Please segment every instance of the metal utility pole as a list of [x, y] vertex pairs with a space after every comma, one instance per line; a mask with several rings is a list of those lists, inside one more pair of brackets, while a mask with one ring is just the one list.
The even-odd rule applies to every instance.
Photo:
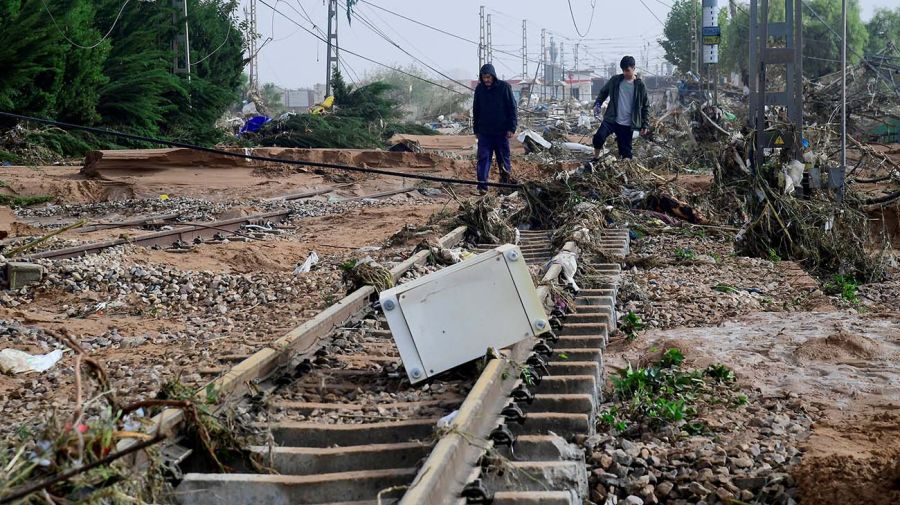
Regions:
[[258, 69], [258, 48], [257, 43], [258, 37], [257, 14], [256, 10], [257, 4], [257, 0], [249, 0], [249, 11], [245, 9], [245, 16], [248, 20], [248, 39], [249, 43], [248, 47], [249, 55], [249, 90], [252, 92], [257, 92], [259, 88]]
[[698, 30], [699, 32], [697, 16], [697, 0], [691, 0], [691, 41], [690, 64], [691, 71], [699, 77], [698, 40]]
[[579, 68], [579, 57], [580, 43], [576, 43], [574, 53], [574, 69], [577, 71]]
[[548, 72], [547, 69], [547, 57], [546, 44], [546, 30], [541, 28], [541, 60], [544, 74], [544, 78], [542, 79], [541, 92], [541, 98], [542, 102], [546, 100], [546, 84]]
[[833, 186], [836, 191], [836, 195], [838, 202], [843, 202], [847, 159], [846, 154], [847, 128], [847, 84], [846, 80], [847, 74], [847, 0], [842, 0], [842, 37], [841, 60], [842, 73], [841, 78], [842, 94], [841, 117], [841, 163], [836, 177], [830, 177]]
[[491, 15], [492, 14], [487, 14], [487, 30], [486, 34], [487, 38], [487, 63], [493, 63], [492, 40]]
[[[190, 44], [188, 24], [188, 13], [187, 0], [172, 0], [173, 8], [184, 16], [183, 32], [175, 33], [173, 41], [173, 72], [177, 74], [186, 74], [190, 83], [190, 68], [191, 64], [190, 57]], [[178, 13], [173, 15], [177, 24], [178, 21]]]
[[[765, 149], [790, 149], [794, 159], [802, 159], [803, 94], [802, 79], [802, 0], [773, 0], [784, 4], [785, 22], [769, 22], [770, 0], [751, 0], [750, 7], [750, 115], [751, 127], [755, 132], [753, 167], [755, 171], [763, 165]], [[785, 107], [790, 124], [787, 129], [770, 129], [767, 120], [766, 107]], [[770, 65], [784, 65], [786, 69], [785, 89], [779, 91], [769, 91], [767, 70]], [[814, 188], [820, 187], [818, 174], [810, 174], [810, 186]], [[775, 48], [769, 45], [770, 38], [783, 39], [783, 43], [776, 42]]]
[[[713, 104], [717, 105], [718, 74], [717, 70], [718, 56], [718, 46], [721, 36], [721, 29], [717, 24], [717, 17], [718, 11], [717, 0], [702, 0], [702, 14], [703, 18], [702, 37], [702, 53], [703, 63], [707, 66], [706, 81], [712, 74]], [[711, 72], [708, 70], [712, 68]]]
[[565, 57], [564, 42], [560, 42], [560, 63], [562, 83], [561, 89], [562, 87], [561, 99], [565, 101], [565, 88], [566, 72]]
[[527, 80], [528, 72], [527, 45], [527, 23], [525, 19], [522, 22], [522, 76], [523, 82]]
[[479, 17], [480, 24], [479, 31], [479, 44], [478, 48], [479, 54], [479, 70], [486, 62], [486, 46], [485, 41], [486, 37], [485, 32], [485, 19], [484, 6], [480, 6]]
[[325, 93], [326, 97], [332, 95], [332, 77], [334, 72], [338, 67], [339, 60], [338, 29], [338, 9], [337, 0], [328, 0], [328, 20], [327, 27], [328, 31], [327, 44], [326, 72]]

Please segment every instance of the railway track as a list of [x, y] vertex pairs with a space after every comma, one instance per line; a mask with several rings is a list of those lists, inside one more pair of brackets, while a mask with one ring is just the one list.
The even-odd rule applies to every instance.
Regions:
[[[282, 222], [290, 217], [294, 210], [286, 208], [279, 210], [206, 223], [189, 223], [170, 230], [142, 234], [137, 236], [90, 243], [72, 247], [41, 252], [23, 256], [20, 260], [29, 261], [40, 259], [63, 259], [98, 253], [106, 249], [120, 245], [133, 244], [148, 247], [179, 247], [185, 245], [196, 244], [211, 240], [220, 240], [239, 231], [249, 225], [263, 225], [274, 222]], [[112, 223], [100, 223], [88, 226], [86, 231], [124, 227], [140, 226], [149, 222], [170, 222], [178, 218], [180, 214], [166, 214]], [[385, 191], [356, 197], [344, 198], [341, 202], [348, 202], [382, 198], [412, 191], [417, 188], [402, 188], [395, 190]], [[303, 199], [332, 192], [334, 188], [287, 195], [269, 200], [274, 201], [290, 201]]]
[[[523, 340], [505, 352], [504, 358], [489, 361], [474, 383], [469, 374], [450, 371], [422, 386], [411, 387], [398, 367], [400, 359], [382, 315], [368, 304], [373, 288], [362, 288], [272, 345], [243, 361], [214, 383], [222, 391], [238, 396], [250, 387], [265, 398], [254, 428], [268, 434], [269, 444], [252, 448], [275, 473], [187, 473], [175, 492], [182, 505], [261, 503], [450, 503], [493, 500], [497, 503], [581, 503], [587, 484], [583, 453], [567, 442], [575, 434], [591, 435], [602, 376], [602, 351], [610, 328], [615, 324], [615, 299], [619, 265], [594, 265], [595, 278], [583, 279], [597, 287], [579, 292], [576, 313], [569, 316], [555, 338]], [[523, 232], [521, 248], [527, 263], [541, 266], [555, 255], [546, 232]], [[165, 430], [176, 429], [181, 419], [179, 411], [166, 411], [155, 419], [153, 425]], [[627, 235], [612, 231], [608, 238], [608, 252], [622, 254], [627, 251]], [[392, 271], [397, 279], [428, 255], [420, 253]], [[451, 246], [462, 240], [462, 228], [440, 239], [443, 246]], [[543, 282], [556, 282], [561, 266], [551, 265]], [[453, 412], [454, 416], [437, 429], [441, 418]], [[550, 296], [546, 286], [539, 287], [539, 296]], [[476, 250], [486, 250], [493, 245], [482, 245]], [[575, 252], [574, 243], [563, 248]]]

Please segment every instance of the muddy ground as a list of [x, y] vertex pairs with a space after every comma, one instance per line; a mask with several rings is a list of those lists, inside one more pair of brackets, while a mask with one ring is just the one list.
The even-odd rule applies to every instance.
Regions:
[[[620, 301], [622, 312], [634, 311], [648, 327], [634, 339], [620, 337], [606, 350], [607, 372], [613, 375], [630, 364], [643, 367], [659, 358], [662, 351], [675, 347], [685, 352], [685, 367], [701, 370], [716, 363], [733, 368], [741, 391], [749, 400], [747, 407], [711, 408], [704, 419], [711, 431], [708, 436], [688, 438], [683, 449], [700, 452], [705, 443], [733, 456], [750, 455], [753, 464], [704, 481], [702, 472], [694, 474], [711, 494], [702, 496], [683, 489], [682, 498], [725, 504], [728, 496], [740, 498], [737, 488], [754, 483], [750, 476], [773, 482], [780, 472], [791, 477], [782, 483], [784, 490], [769, 495], [759, 503], [781, 502], [789, 497], [801, 503], [833, 505], [852, 503], [892, 504], [900, 502], [900, 306], [897, 302], [900, 286], [896, 279], [860, 287], [858, 302], [826, 294], [822, 282], [806, 274], [797, 263], [735, 256], [730, 234], [686, 233], [678, 229], [669, 229], [634, 241]], [[738, 447], [763, 447], [763, 454], [738, 451]], [[783, 416], [784, 424], [771, 423], [772, 413]], [[775, 443], [774, 461], [764, 447]], [[703, 464], [692, 462], [686, 468], [703, 469]]]
[[[408, 257], [420, 238], [389, 246], [384, 242], [405, 225], [424, 226], [433, 214], [455, 209], [455, 202], [445, 194], [411, 192], [370, 201], [347, 202], [348, 198], [406, 187], [411, 182], [377, 176], [352, 176], [286, 165], [258, 167], [232, 162], [216, 167], [141, 153], [146, 170], [129, 170], [127, 162], [100, 159], [85, 173], [81, 167], [0, 167], [0, 195], [55, 197], [55, 202], [12, 211], [0, 206], [0, 232], [8, 233], [7, 244], [17, 244], [83, 218], [94, 225], [179, 211], [184, 221], [207, 221], [271, 210], [274, 197], [331, 187], [336, 191], [306, 200], [282, 233], [251, 240], [202, 245], [182, 254], [128, 245], [86, 258], [44, 262], [49, 274], [40, 285], [17, 292], [0, 292], [0, 346], [37, 353], [65, 347], [49, 332], [67, 332], [108, 369], [123, 400], [153, 397], [163, 383], [177, 377], [190, 386], [201, 385], [335, 301], [346, 291], [338, 265], [367, 255], [388, 265]], [[700, 368], [718, 362], [733, 368], [748, 405], [706, 415], [714, 435], [665, 441], [674, 461], [689, 461], [685, 454], [717, 447], [740, 463], [740, 472], [773, 471], [783, 479], [783, 495], [803, 503], [900, 503], [900, 305], [897, 279], [860, 287], [858, 303], [825, 293], [822, 279], [811, 277], [798, 263], [741, 257], [734, 253], [732, 230], [676, 227], [655, 231], [634, 241], [620, 301], [623, 314], [633, 310], [649, 327], [635, 338], [615, 340], [605, 354], [609, 373], [653, 358], [661, 348], [676, 346], [684, 351], [688, 365]], [[23, 426], [32, 428], [56, 410], [63, 416], [71, 410], [74, 396], [74, 360], [69, 352], [57, 366], [43, 374], [0, 375], [0, 433], [7, 441]], [[354, 164], [471, 179], [475, 164], [467, 157], [468, 139], [434, 147], [453, 154], [307, 151], [290, 154], [300, 159]], [[127, 226], [82, 232], [73, 229], [41, 246], [43, 250], [149, 232], [141, 227]], [[513, 175], [522, 178], [545, 176], [560, 169], [518, 157]], [[680, 175], [679, 183], [686, 192], [701, 195], [712, 184], [710, 175]], [[885, 236], [897, 240], [895, 207], [872, 211]], [[315, 250], [322, 261], [308, 274], [294, 274], [294, 268]], [[737, 485], [719, 476], [720, 496], [742, 497]], [[712, 471], [685, 466], [689, 480], [704, 478]], [[457, 196], [472, 196], [472, 188], [456, 189]], [[706, 503], [717, 503], [711, 492]]]

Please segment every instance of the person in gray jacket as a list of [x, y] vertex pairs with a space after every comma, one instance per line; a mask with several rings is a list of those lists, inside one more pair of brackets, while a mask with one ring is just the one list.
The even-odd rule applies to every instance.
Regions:
[[603, 149], [604, 143], [611, 134], [615, 134], [620, 157], [624, 159], [632, 159], [632, 147], [633, 131], [640, 131], [642, 136], [647, 134], [648, 128], [649, 102], [646, 88], [642, 80], [635, 76], [635, 59], [631, 56], [624, 56], [619, 64], [623, 73], [612, 77], [603, 87], [594, 103], [594, 114], [599, 117], [602, 105], [609, 97], [609, 102], [600, 127], [593, 137], [594, 157], [598, 158]]

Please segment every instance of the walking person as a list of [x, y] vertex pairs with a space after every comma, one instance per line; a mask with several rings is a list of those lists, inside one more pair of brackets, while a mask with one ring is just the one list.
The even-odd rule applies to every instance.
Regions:
[[638, 130], [642, 136], [647, 134], [648, 128], [649, 102], [646, 88], [642, 80], [636, 77], [635, 70], [636, 63], [633, 56], [624, 56], [619, 64], [623, 72], [613, 77], [603, 86], [594, 104], [594, 114], [599, 117], [602, 103], [610, 98], [601, 125], [593, 137], [594, 157], [599, 158], [606, 140], [611, 134], [615, 134], [620, 157], [627, 160], [632, 158], [632, 147], [633, 131]]
[[486, 64], [481, 67], [479, 83], [474, 91], [473, 114], [473, 129], [477, 139], [477, 171], [478, 189], [481, 194], [487, 193], [490, 170], [495, 153], [500, 173], [500, 183], [509, 183], [511, 172], [510, 149], [509, 141], [513, 136], [517, 127], [517, 106], [511, 86], [506, 82], [497, 78], [496, 72], [492, 64]]

